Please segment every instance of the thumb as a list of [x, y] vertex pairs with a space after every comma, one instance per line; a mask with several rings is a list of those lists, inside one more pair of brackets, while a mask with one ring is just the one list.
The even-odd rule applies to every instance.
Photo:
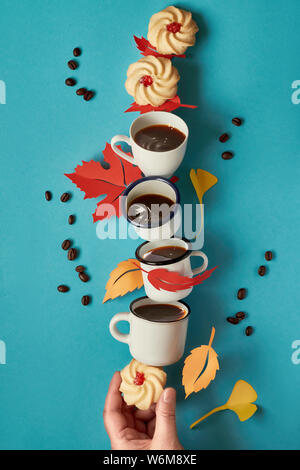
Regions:
[[170, 445], [173, 446], [179, 443], [177, 435], [176, 426], [176, 393], [175, 389], [171, 388], [167, 388], [162, 393], [158, 402], [156, 406], [156, 421], [155, 432], [153, 437], [155, 440], [158, 439], [162, 446]]

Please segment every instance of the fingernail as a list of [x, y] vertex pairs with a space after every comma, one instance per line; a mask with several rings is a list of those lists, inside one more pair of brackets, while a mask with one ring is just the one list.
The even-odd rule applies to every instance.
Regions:
[[169, 403], [173, 401], [175, 397], [175, 390], [171, 388], [166, 388], [168, 389], [165, 389], [163, 397], [164, 401], [164, 402]]

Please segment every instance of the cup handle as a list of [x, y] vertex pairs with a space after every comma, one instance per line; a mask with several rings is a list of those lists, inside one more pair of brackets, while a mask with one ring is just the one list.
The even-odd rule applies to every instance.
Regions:
[[111, 320], [109, 325], [109, 329], [112, 336], [117, 340], [124, 343], [129, 343], [130, 333], [129, 331], [129, 334], [125, 334], [120, 332], [117, 327], [117, 323], [121, 321], [127, 321], [130, 325], [129, 314], [130, 313], [124, 312], [115, 315]]
[[132, 164], [137, 165], [133, 156], [130, 156], [128, 155], [117, 147], [116, 144], [118, 142], [126, 142], [130, 147], [131, 145], [130, 139], [128, 136], [122, 135], [115, 135], [111, 140], [111, 146], [114, 152], [127, 161]]
[[194, 251], [196, 252], [192, 252], [191, 256], [199, 256], [203, 258], [203, 264], [199, 267], [192, 270], [193, 275], [199, 274], [200, 273], [206, 270], [206, 269], [208, 265], [208, 259], [206, 255], [201, 251]]

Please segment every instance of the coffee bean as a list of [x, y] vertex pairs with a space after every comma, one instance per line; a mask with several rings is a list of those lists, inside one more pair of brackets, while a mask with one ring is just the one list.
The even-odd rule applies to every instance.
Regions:
[[68, 61], [68, 67], [72, 70], [74, 70], [78, 68], [78, 64], [77, 61], [73, 60], [69, 60], [71, 61]]
[[272, 251], [266, 251], [265, 254], [265, 258], [267, 261], [271, 261], [273, 257], [273, 255]]
[[63, 241], [61, 245], [61, 246], [63, 250], [67, 250], [69, 249], [71, 245], [71, 241], [67, 239]]
[[222, 134], [219, 138], [219, 141], [223, 143], [227, 141], [229, 139], [229, 135], [226, 133]]
[[58, 291], [64, 293], [69, 291], [69, 287], [65, 285], [59, 285], [57, 288]]
[[222, 157], [224, 160], [228, 160], [232, 159], [234, 155], [233, 154], [233, 153], [229, 151], [226, 151], [222, 153]]
[[72, 78], [68, 78], [65, 80], [65, 84], [68, 86], [74, 86], [76, 84], [76, 80]]
[[261, 265], [258, 269], [258, 273], [260, 276], [264, 276], [266, 272], [266, 267], [263, 265]]
[[79, 96], [83, 96], [87, 91], [87, 89], [85, 88], [80, 88], [76, 90], [76, 94]]
[[81, 273], [85, 271], [85, 267], [81, 265], [77, 265], [79, 266], [76, 266], [75, 270], [76, 272]]
[[81, 49], [78, 47], [77, 47], [73, 49], [73, 54], [76, 58], [77, 57], [81, 55]]
[[70, 248], [68, 251], [68, 252], [67, 256], [69, 260], [74, 261], [72, 260], [76, 259], [77, 255], [77, 252], [75, 248]]
[[240, 320], [243, 320], [246, 316], [245, 312], [239, 311], [241, 312], [237, 312], [235, 316], [237, 318]]
[[94, 94], [92, 91], [87, 91], [84, 95], [84, 99], [85, 101], [89, 101], [93, 98]]
[[232, 123], [236, 126], [241, 126], [242, 122], [242, 120], [240, 118], [236, 117], [232, 119]]
[[247, 292], [245, 288], [240, 288], [237, 293], [237, 298], [240, 300], [244, 299], [246, 296]]
[[45, 197], [47, 201], [50, 201], [52, 198], [52, 193], [50, 191], [46, 191], [45, 193]]
[[70, 225], [74, 224], [75, 220], [75, 216], [74, 215], [70, 215], [68, 218], [68, 222]]
[[82, 304], [83, 305], [85, 306], [89, 304], [90, 302], [90, 297], [88, 295], [84, 295], [81, 300]]
[[253, 327], [249, 326], [247, 328], [246, 326], [245, 332], [246, 336], [250, 336], [253, 332]]
[[69, 193], [66, 192], [62, 194], [60, 198], [61, 202], [67, 202], [70, 198], [71, 197]]
[[89, 277], [85, 272], [79, 272], [79, 277], [82, 282], [88, 282], [90, 278]]
[[235, 317], [227, 317], [227, 321], [232, 324], [237, 324], [239, 323], [239, 319]]

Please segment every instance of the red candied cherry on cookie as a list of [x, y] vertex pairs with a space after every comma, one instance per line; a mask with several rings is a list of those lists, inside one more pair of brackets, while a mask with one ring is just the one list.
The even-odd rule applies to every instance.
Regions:
[[179, 32], [181, 28], [181, 24], [177, 22], [173, 22], [173, 23], [168, 24], [166, 27], [169, 32], [175, 33]]
[[145, 76], [141, 77], [140, 82], [142, 84], [146, 87], [151, 86], [153, 82], [153, 80], [151, 76], [149, 75], [143, 75]]
[[144, 381], [145, 381], [145, 377], [144, 374], [137, 371], [136, 374], [136, 376], [134, 380], [134, 384], [137, 385], [143, 385]]

